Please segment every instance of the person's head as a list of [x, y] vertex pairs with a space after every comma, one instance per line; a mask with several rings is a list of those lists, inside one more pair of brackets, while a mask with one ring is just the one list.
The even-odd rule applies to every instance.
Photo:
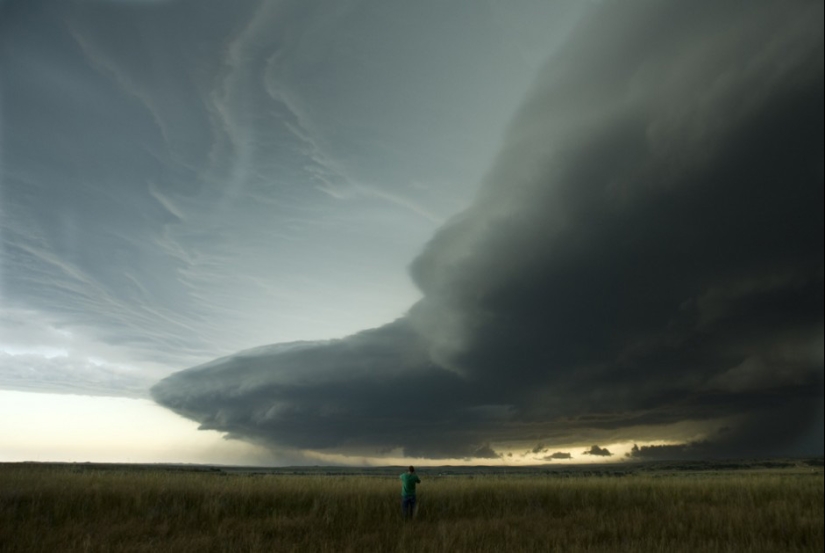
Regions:
[[409, 466], [408, 471], [410, 473], [414, 473], [415, 471], [415, 470], [414, 466]]

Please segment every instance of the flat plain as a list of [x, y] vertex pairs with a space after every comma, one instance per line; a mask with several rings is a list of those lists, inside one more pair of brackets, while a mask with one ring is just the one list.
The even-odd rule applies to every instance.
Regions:
[[269, 469], [226, 467], [16, 463], [0, 465], [0, 552], [5, 552], [357, 552], [522, 552], [533, 551], [586, 552], [819, 552], [823, 550], [823, 459], [674, 463], [621, 463], [600, 466], [484, 467], [420, 467], [419, 508], [415, 521], [405, 522], [400, 517], [398, 467], [364, 469], [319, 467]]

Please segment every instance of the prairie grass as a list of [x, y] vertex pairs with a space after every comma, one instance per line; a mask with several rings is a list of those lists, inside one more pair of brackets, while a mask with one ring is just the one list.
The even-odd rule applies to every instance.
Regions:
[[639, 474], [620, 477], [497, 476], [431, 477], [422, 469], [417, 519], [406, 523], [401, 520], [397, 477], [353, 476], [244, 475], [219, 473], [112, 470], [74, 470], [69, 467], [41, 467], [34, 465], [8, 465], [0, 467], [0, 552], [293, 552], [498, 552], [555, 551], [574, 552], [764, 552], [823, 551], [823, 474], [821, 470], [648, 475]]

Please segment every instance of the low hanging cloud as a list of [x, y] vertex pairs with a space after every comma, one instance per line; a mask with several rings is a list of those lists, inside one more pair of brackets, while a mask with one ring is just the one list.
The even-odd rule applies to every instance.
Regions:
[[544, 457], [544, 460], [548, 461], [557, 460], [567, 460], [572, 459], [572, 454], [568, 452], [555, 452], [550, 455]]
[[607, 448], [603, 448], [597, 445], [593, 445], [590, 449], [583, 452], [583, 455], [600, 456], [604, 457], [608, 457], [613, 455]]
[[[424, 296], [401, 320], [339, 340], [275, 345], [242, 352], [172, 375], [151, 390], [157, 402], [210, 428], [273, 447], [369, 454], [401, 447], [405, 455], [441, 458], [497, 456], [496, 447], [601, 443], [662, 440], [701, 444], [706, 455], [820, 452], [823, 388], [823, 5], [817, 2], [639, 2], [601, 3], [541, 71], [533, 91], [518, 112], [473, 205], [441, 228], [411, 265], [411, 274]], [[607, 456], [608, 450], [595, 445], [585, 454]], [[638, 455], [661, 450], [638, 448]]]

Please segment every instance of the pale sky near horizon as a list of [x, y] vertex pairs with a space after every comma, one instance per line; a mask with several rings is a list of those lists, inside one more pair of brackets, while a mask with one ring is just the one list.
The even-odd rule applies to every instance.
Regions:
[[821, 454], [823, 422], [822, 5], [802, 0], [785, 3], [680, 2], [531, 0], [460, 3], [354, 0], [307, 3], [294, 0], [0, 0], [0, 459], [245, 464], [428, 462], [585, 462], [633, 458]]

